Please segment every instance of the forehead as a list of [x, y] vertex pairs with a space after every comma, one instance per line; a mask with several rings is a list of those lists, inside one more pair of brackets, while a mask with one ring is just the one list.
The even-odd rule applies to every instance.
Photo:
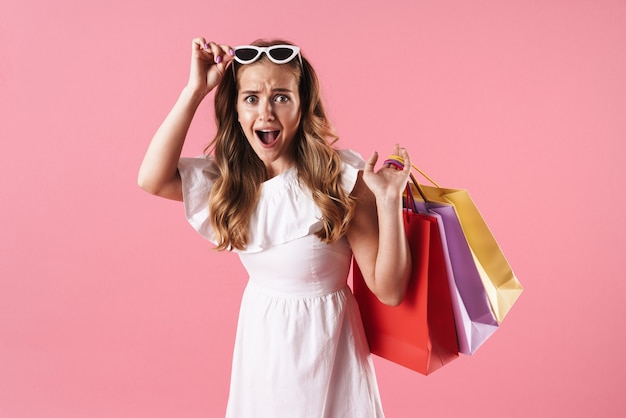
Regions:
[[293, 68], [288, 65], [283, 65], [275, 64], [267, 60], [262, 60], [251, 64], [243, 65], [239, 70], [237, 74], [238, 84], [239, 90], [260, 90], [268, 88], [283, 88], [297, 91], [298, 83], [298, 78], [296, 73]]

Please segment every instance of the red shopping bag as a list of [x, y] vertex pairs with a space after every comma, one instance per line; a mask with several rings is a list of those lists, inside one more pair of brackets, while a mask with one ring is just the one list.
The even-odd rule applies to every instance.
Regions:
[[404, 209], [405, 229], [410, 245], [413, 267], [412, 274], [405, 297], [401, 304], [395, 307], [383, 305], [366, 285], [356, 262], [353, 265], [353, 291], [358, 302], [368, 342], [372, 353], [391, 361], [426, 375], [434, 371], [458, 357], [459, 352], [447, 273], [441, 238], [436, 218], [418, 213]]

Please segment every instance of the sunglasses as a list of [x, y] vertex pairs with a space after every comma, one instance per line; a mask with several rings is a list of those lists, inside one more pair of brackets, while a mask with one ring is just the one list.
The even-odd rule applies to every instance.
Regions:
[[239, 46], [234, 48], [234, 60], [241, 64], [251, 64], [259, 59], [264, 52], [271, 61], [276, 64], [284, 64], [290, 62], [297, 54], [302, 67], [302, 60], [299, 47], [291, 45], [275, 45], [267, 47], [262, 47], [251, 45], [244, 46]]

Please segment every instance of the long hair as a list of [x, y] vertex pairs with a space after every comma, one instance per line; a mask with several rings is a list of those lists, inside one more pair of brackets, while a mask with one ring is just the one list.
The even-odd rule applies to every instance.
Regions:
[[[238, 94], [237, 74], [240, 67], [234, 60], [227, 72], [222, 79], [215, 93], [214, 104], [217, 133], [205, 151], [213, 150], [215, 161], [220, 173], [209, 197], [209, 211], [217, 242], [217, 249], [245, 249], [248, 242], [248, 225], [259, 198], [261, 184], [268, 178], [264, 164], [258, 157], [246, 138], [238, 122], [236, 105]], [[299, 181], [310, 190], [313, 200], [322, 212], [322, 227], [316, 234], [323, 242], [332, 243], [344, 235], [354, 214], [354, 200], [340, 185], [341, 159], [331, 145], [338, 139], [330, 124], [322, 105], [319, 83], [316, 73], [305, 57], [301, 55], [302, 63], [296, 58], [283, 65], [292, 70], [298, 79], [301, 113], [300, 125], [294, 137], [296, 165]], [[252, 45], [267, 46], [292, 43], [282, 40], [263, 41], [259, 39]]]

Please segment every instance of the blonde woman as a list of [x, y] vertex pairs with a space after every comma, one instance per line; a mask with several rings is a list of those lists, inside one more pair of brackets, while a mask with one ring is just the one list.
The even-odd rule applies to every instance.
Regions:
[[[235, 48], [198, 38], [192, 41], [192, 62], [188, 83], [151, 141], [139, 171], [139, 186], [147, 192], [183, 202], [189, 224], [221, 250], [236, 251], [250, 276], [241, 302], [226, 417], [342, 417], [366, 418], [383, 416], [377, 383], [357, 304], [346, 282], [352, 257], [356, 260], [371, 291], [385, 304], [396, 305], [403, 299], [412, 265], [403, 227], [401, 196], [409, 175], [408, 168], [400, 171], [385, 165], [375, 172], [376, 152], [365, 162], [355, 152], [335, 149], [331, 144], [337, 139], [322, 106], [316, 73], [298, 47], [286, 41], [259, 42]], [[207, 148], [206, 158], [180, 158], [188, 128], [201, 101], [213, 90], [217, 134]], [[406, 150], [397, 146], [392, 152], [410, 160]]]

